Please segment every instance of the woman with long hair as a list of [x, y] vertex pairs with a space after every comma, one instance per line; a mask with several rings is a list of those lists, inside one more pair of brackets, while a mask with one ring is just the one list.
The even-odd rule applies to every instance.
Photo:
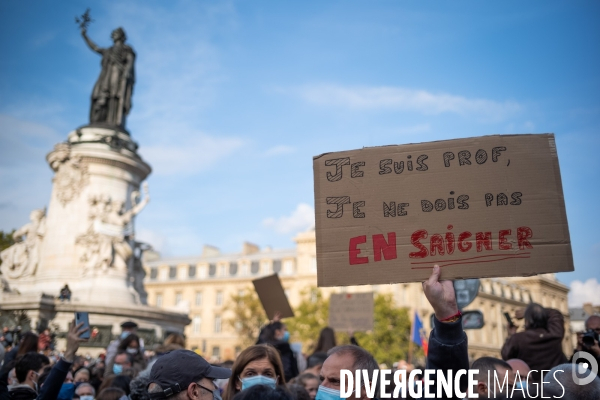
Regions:
[[264, 327], [259, 338], [259, 343], [264, 343], [275, 347], [279, 354], [283, 365], [285, 383], [297, 376], [299, 373], [296, 357], [288, 341], [289, 341], [290, 334], [285, 324], [277, 320]]
[[[132, 359], [132, 367], [136, 374], [145, 369], [147, 364], [143, 353], [141, 348], [140, 339], [138, 335], [132, 333], [125, 337], [119, 344], [117, 349], [117, 353], [125, 352], [131, 355]], [[112, 364], [110, 367], [112, 372]]]
[[232, 367], [232, 374], [226, 389], [223, 394], [223, 400], [232, 400], [235, 395], [243, 390], [256, 385], [265, 385], [274, 388], [281, 386], [285, 388], [284, 372], [282, 362], [278, 352], [274, 347], [264, 344], [260, 344], [251, 346], [242, 351], [235, 361]]
[[330, 327], [326, 327], [321, 330], [319, 336], [318, 341], [314, 350], [313, 353], [320, 353], [318, 352], [326, 353], [332, 348], [337, 346], [335, 335], [335, 331]]

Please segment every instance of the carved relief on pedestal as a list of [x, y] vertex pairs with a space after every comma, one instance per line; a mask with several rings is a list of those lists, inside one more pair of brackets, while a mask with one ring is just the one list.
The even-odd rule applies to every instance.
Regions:
[[62, 205], [64, 206], [79, 194], [83, 188], [89, 183], [89, 177], [88, 166], [82, 160], [80, 156], [71, 156], [71, 146], [67, 143], [61, 143], [56, 145], [53, 151], [47, 155], [47, 159], [52, 169], [56, 172], [53, 181], [57, 196]]
[[30, 217], [31, 222], [16, 230], [13, 236], [16, 243], [1, 252], [0, 257], [2, 260], [2, 271], [8, 278], [13, 279], [22, 278], [35, 275], [40, 258], [40, 251], [43, 238], [45, 233], [46, 213], [45, 209], [39, 209], [31, 212]]
[[105, 272], [112, 269], [132, 274], [129, 267], [135, 243], [133, 237], [132, 220], [146, 205], [149, 201], [148, 186], [144, 185], [145, 198], [138, 203], [139, 191], [132, 192], [132, 209], [125, 210], [124, 202], [116, 201], [105, 195], [94, 195], [89, 198], [89, 216], [90, 223], [87, 232], [81, 235], [76, 239], [78, 259], [84, 269], [84, 273], [89, 273], [98, 270]]

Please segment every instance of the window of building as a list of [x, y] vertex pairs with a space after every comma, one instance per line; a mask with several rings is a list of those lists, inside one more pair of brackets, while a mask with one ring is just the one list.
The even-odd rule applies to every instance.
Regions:
[[157, 294], [156, 297], [156, 306], [158, 307], [162, 307], [163, 303], [163, 295], [161, 294]]
[[202, 301], [203, 297], [202, 292], [198, 291], [200, 292], [196, 292], [195, 297], [195, 304], [196, 306], [200, 306], [202, 305]]
[[199, 316], [194, 316], [192, 321], [193, 329], [193, 333], [197, 334], [200, 333], [201, 329], [201, 317]]
[[194, 278], [196, 275], [196, 266], [194, 265], [190, 265], [188, 268], [188, 277], [190, 278]]
[[217, 291], [216, 294], [216, 304], [217, 306], [221, 306], [223, 302], [223, 291]]
[[236, 262], [230, 262], [229, 267], [229, 273], [231, 276], [235, 276], [237, 274], [238, 270], [238, 263]]
[[150, 279], [152, 280], [156, 280], [158, 276], [158, 269], [153, 267], [153, 268], [150, 269]]
[[221, 333], [222, 327], [222, 322], [220, 314], [215, 316], [214, 327], [214, 332], [217, 333]]
[[216, 264], [209, 264], [209, 269], [208, 274], [210, 277], [214, 277], [216, 274]]
[[176, 292], [175, 297], [175, 305], [179, 304], [182, 300], [182, 293], [180, 292]]
[[218, 346], [213, 346], [212, 351], [212, 357], [216, 359], [220, 359], [220, 347]]
[[284, 274], [291, 275], [294, 273], [294, 262], [291, 260], [285, 260], [283, 264], [283, 270]]
[[272, 269], [274, 273], [278, 273], [281, 272], [281, 260], [273, 260], [273, 262]]
[[260, 269], [260, 265], [259, 261], [253, 261], [251, 262], [251, 266], [250, 268], [251, 274], [255, 275], [259, 273]]
[[311, 303], [316, 303], [318, 300], [318, 289], [312, 289], [310, 293], [310, 299]]
[[176, 277], [177, 270], [176, 266], [170, 266], [169, 269], [169, 278], [171, 279], [175, 279]]

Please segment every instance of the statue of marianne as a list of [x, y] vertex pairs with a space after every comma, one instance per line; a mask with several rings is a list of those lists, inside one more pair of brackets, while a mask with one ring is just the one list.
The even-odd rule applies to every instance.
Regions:
[[101, 48], [89, 39], [85, 27], [80, 32], [90, 48], [102, 56], [100, 75], [94, 87], [91, 98], [90, 124], [99, 124], [119, 127], [125, 130], [125, 120], [131, 108], [131, 100], [135, 78], [134, 69], [135, 54], [132, 48], [125, 44], [126, 36], [122, 28], [115, 29], [111, 35], [114, 45], [108, 48]]

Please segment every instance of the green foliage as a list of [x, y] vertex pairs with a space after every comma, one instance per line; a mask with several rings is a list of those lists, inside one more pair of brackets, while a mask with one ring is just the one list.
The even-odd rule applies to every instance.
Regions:
[[329, 300], [325, 299], [320, 289], [314, 287], [302, 292], [302, 301], [294, 310], [295, 316], [284, 321], [291, 335], [292, 341], [299, 341], [303, 343], [303, 352], [311, 353], [317, 342], [321, 329], [328, 325], [329, 311]]
[[390, 368], [393, 363], [403, 359], [407, 360], [410, 337], [411, 322], [408, 310], [405, 308], [399, 308], [394, 306], [392, 296], [388, 294], [377, 294], [374, 300], [374, 330], [368, 333], [360, 332], [355, 333], [355, 337], [359, 345], [371, 353], [379, 363], [386, 363]]
[[[370, 332], [356, 332], [355, 337], [360, 345], [372, 354], [379, 363], [385, 363], [391, 367], [393, 363], [401, 359], [407, 359], [409, 346], [411, 323], [408, 309], [395, 307], [391, 295], [376, 294], [374, 301], [374, 330]], [[302, 341], [304, 352], [311, 353], [317, 342], [321, 329], [328, 325], [329, 309], [329, 299], [325, 298], [319, 289], [313, 287], [302, 294], [304, 300], [294, 309], [295, 317], [284, 320], [290, 332], [293, 340]], [[347, 344], [351, 342], [348, 332], [336, 332], [337, 344]]]
[[240, 341], [240, 345], [244, 347], [250, 346], [256, 342], [261, 328], [268, 320], [261, 303], [254, 289], [255, 288], [248, 288], [241, 294], [236, 294], [231, 296], [230, 300], [225, 307], [225, 310], [232, 312], [233, 316], [225, 322], [236, 331]]

